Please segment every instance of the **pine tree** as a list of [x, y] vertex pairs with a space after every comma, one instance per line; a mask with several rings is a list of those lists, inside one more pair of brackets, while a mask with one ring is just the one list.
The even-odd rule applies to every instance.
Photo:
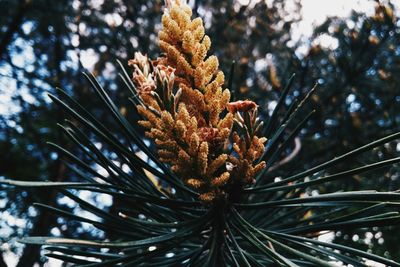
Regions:
[[[35, 204], [40, 208], [73, 220], [89, 223], [105, 233], [109, 240], [86, 240], [74, 238], [28, 237], [21, 241], [28, 244], [45, 245], [49, 256], [83, 266], [146, 265], [267, 266], [332, 266], [332, 259], [356, 266], [363, 266], [366, 259], [393, 266], [400, 266], [397, 262], [347, 246], [316, 240], [325, 231], [345, 230], [377, 226], [396, 225], [400, 219], [396, 207], [400, 199], [399, 192], [354, 191], [342, 192], [319, 191], [317, 195], [308, 191], [315, 186], [340, 181], [346, 177], [380, 169], [399, 162], [400, 158], [393, 157], [365, 164], [348, 164], [349, 159], [360, 159], [365, 152], [400, 138], [400, 133], [389, 135], [315, 166], [312, 158], [303, 170], [282, 167], [282, 152], [291, 150], [291, 144], [300, 131], [306, 126], [315, 111], [307, 111], [307, 105], [313, 98], [315, 87], [285, 108], [294, 77], [284, 87], [272, 67], [269, 72], [272, 86], [283, 89], [278, 102], [271, 114], [264, 114], [264, 126], [257, 114], [258, 105], [249, 100], [230, 100], [230, 89], [225, 89], [224, 74], [220, 71], [217, 57], [208, 54], [211, 44], [200, 18], [192, 18], [192, 9], [182, 1], [166, 1], [158, 45], [165, 54], [153, 61], [138, 52], [129, 64], [134, 68], [133, 79], [123, 67], [121, 77], [131, 95], [130, 99], [142, 117], [139, 124], [147, 129], [146, 135], [156, 143], [158, 156], [146, 144], [128, 117], [124, 115], [93, 75], [85, 75], [101, 102], [101, 109], [112, 118], [107, 124], [91, 113], [61, 89], [49, 97], [71, 117], [61, 128], [72, 143], [78, 147], [84, 157], [77, 157], [68, 144], [52, 146], [72, 164], [64, 165], [78, 177], [78, 182], [43, 181], [35, 182], [0, 180], [1, 185], [27, 188], [58, 189], [60, 193], [75, 201], [83, 209], [95, 215], [99, 219], [91, 219], [45, 203]], [[111, 195], [117, 204], [111, 210], [104, 210], [75, 195], [81, 190]], [[275, 171], [282, 173], [281, 179], [270, 174]], [[382, 16], [385, 20], [390, 13], [385, 8]], [[137, 151], [143, 152], [147, 159], [138, 156]], [[233, 85], [234, 79], [228, 80], [227, 85]], [[107, 171], [103, 175], [97, 166]]]

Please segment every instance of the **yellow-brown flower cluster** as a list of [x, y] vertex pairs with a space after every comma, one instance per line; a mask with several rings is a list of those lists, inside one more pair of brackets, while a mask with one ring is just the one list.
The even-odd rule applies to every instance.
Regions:
[[255, 103], [246, 99], [245, 101], [238, 101], [229, 103], [227, 107], [228, 110], [235, 113], [235, 121], [237, 125], [238, 131], [234, 131], [232, 135], [233, 143], [233, 149], [236, 153], [236, 156], [230, 155], [228, 160], [236, 167], [235, 174], [240, 176], [240, 178], [244, 184], [250, 184], [255, 182], [254, 178], [260, 171], [266, 167], [264, 161], [259, 162], [258, 164], [254, 164], [255, 161], [261, 157], [264, 151], [264, 143], [266, 142], [266, 138], [260, 138], [256, 136], [263, 124], [257, 117], [257, 107]]
[[139, 53], [135, 53], [135, 58], [128, 63], [134, 68], [133, 80], [136, 87], [140, 103], [137, 107], [144, 120], [138, 122], [147, 129], [146, 135], [155, 141], [161, 161], [171, 165], [171, 169], [189, 185], [197, 190], [200, 194], [200, 199], [206, 202], [211, 201], [226, 194], [230, 184], [239, 184], [244, 185], [250, 183], [258, 172], [265, 166], [264, 162], [254, 166], [254, 162], [263, 154], [265, 139], [259, 138], [254, 134], [247, 132], [256, 130], [242, 125], [246, 130], [249, 137], [242, 138], [238, 132], [232, 130], [235, 121], [239, 122], [240, 112], [246, 117], [256, 113], [257, 106], [252, 101], [242, 101], [252, 105], [245, 111], [241, 109], [232, 109], [236, 103], [229, 103], [230, 93], [228, 89], [222, 90], [225, 80], [223, 72], [218, 70], [219, 64], [217, 57], [207, 55], [211, 45], [210, 38], [206, 35], [201, 18], [191, 19], [192, 10], [185, 2], [178, 0], [166, 1], [167, 7], [162, 18], [163, 29], [159, 33], [159, 45], [166, 55], [153, 61]]

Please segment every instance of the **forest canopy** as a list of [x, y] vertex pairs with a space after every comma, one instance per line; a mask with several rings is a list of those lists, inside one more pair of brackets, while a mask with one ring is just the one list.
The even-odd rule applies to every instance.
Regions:
[[[366, 1], [370, 11], [351, 11], [345, 16], [330, 16], [310, 30], [304, 29], [303, 1], [208, 1], [188, 1], [194, 16], [202, 18], [205, 32], [212, 42], [209, 52], [219, 58], [219, 68], [226, 76], [220, 83], [230, 89], [231, 101], [250, 100], [257, 104], [259, 118], [265, 118], [264, 124], [274, 116], [284, 120], [296, 101], [309, 98], [302, 115], [312, 114], [296, 137], [276, 154], [281, 159], [267, 174], [278, 182], [284, 177], [306, 170], [371, 142], [400, 131], [400, 91], [397, 73], [400, 69], [400, 35], [399, 5], [388, 1]], [[132, 102], [124, 80], [119, 78], [120, 64], [133, 75], [128, 63], [138, 51], [154, 60], [169, 51], [158, 47], [159, 33], [163, 28], [162, 19], [164, 1], [123, 0], [119, 1], [87, 1], [8, 0], [0, 2], [0, 148], [0, 180], [78, 182], [84, 175], [68, 161], [68, 157], [47, 142], [60, 145], [74, 155], [87, 161], [91, 158], [79, 149], [58, 124], [65, 122], [66, 116], [61, 106], [51, 101], [48, 94], [61, 99], [66, 93], [113, 131], [119, 132], [113, 118], [93, 91], [83, 72], [91, 72], [107, 91], [110, 98], [118, 107], [119, 113], [126, 117], [150, 148], [156, 148], [145, 136], [145, 130], [138, 125], [139, 116]], [[56, 207], [70, 214], [91, 216], [81, 206], [71, 201], [74, 196], [67, 196], [52, 188], [34, 189], [7, 188], [0, 185], [0, 266], [31, 266], [48, 261], [39, 247], [19, 244], [16, 240], [28, 236], [50, 236], [80, 239], [114, 239], [113, 234], [107, 235], [89, 223], [69, 220], [33, 203]], [[376, 226], [366, 229], [340, 228], [329, 231], [320, 239], [377, 254], [389, 260], [400, 262], [399, 237], [392, 234], [400, 229], [396, 226]], [[369, 172], [352, 174], [336, 183], [330, 182], [304, 189], [305, 196], [315, 196], [341, 191], [374, 190], [388, 192], [399, 190], [399, 164], [395, 163]], [[327, 175], [400, 157], [400, 141], [394, 139], [352, 159], [333, 166], [320, 175]], [[73, 191], [81, 198], [110, 213], [116, 213], [120, 203], [108, 195], [84, 191]], [[100, 142], [92, 144], [116, 162], [118, 157], [109, 146]], [[269, 137], [280, 124], [275, 123], [261, 133]], [[214, 197], [216, 190], [201, 191], [204, 199]], [[319, 210], [307, 212], [303, 220], [321, 215]], [[290, 80], [292, 85], [285, 99], [281, 99]], [[246, 186], [259, 173], [255, 171], [246, 181]], [[277, 113], [272, 110], [279, 104], [284, 108]], [[302, 124], [302, 118], [294, 118], [293, 124]], [[68, 127], [72, 127], [78, 122], [72, 118]], [[105, 175], [106, 171], [97, 165], [100, 174]], [[309, 95], [310, 89], [316, 85], [315, 93]], [[198, 184], [199, 180], [194, 179], [187, 183]], [[265, 164], [273, 164], [266, 159]]]

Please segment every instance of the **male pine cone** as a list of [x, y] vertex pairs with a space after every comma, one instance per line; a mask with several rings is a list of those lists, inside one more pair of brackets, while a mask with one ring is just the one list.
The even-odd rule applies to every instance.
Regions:
[[[219, 62], [215, 55], [207, 56], [211, 45], [211, 40], [205, 33], [202, 18], [191, 19], [192, 9], [182, 0], [166, 1], [166, 8], [162, 17], [163, 28], [159, 33], [159, 45], [165, 55], [152, 61], [140, 53], [135, 53], [135, 58], [128, 63], [134, 68], [133, 79], [137, 91], [139, 102], [137, 106], [138, 112], [145, 118], [138, 123], [147, 129], [146, 135], [156, 143], [160, 160], [170, 165], [172, 170], [188, 185], [194, 188], [200, 193], [199, 198], [205, 202], [210, 202], [219, 197], [226, 197], [229, 193], [230, 185], [237, 184], [241, 186], [253, 182], [254, 178], [265, 166], [265, 162], [253, 163], [263, 155], [265, 138], [259, 138], [254, 134], [249, 135], [246, 131], [255, 132], [251, 129], [260, 125], [247, 125], [243, 129], [248, 129], [242, 133], [233, 131], [234, 122], [241, 117], [240, 113], [256, 114], [257, 105], [253, 102], [252, 108], [227, 110], [228, 106], [233, 108], [238, 102], [230, 103], [230, 89], [222, 89], [225, 82], [224, 74], [219, 69]], [[242, 139], [240, 134], [248, 136]]]

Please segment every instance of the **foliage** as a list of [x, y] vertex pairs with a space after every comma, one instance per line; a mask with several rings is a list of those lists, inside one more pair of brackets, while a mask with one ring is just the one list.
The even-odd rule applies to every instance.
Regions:
[[[333, 157], [400, 129], [399, 122], [400, 97], [396, 73], [399, 67], [398, 18], [384, 20], [354, 12], [350, 18], [330, 18], [309, 38], [293, 43], [290, 33], [296, 33], [296, 21], [300, 19], [300, 3], [289, 13], [286, 7], [292, 2], [275, 0], [271, 2], [253, 1], [248, 5], [241, 5], [236, 1], [195, 1], [194, 12], [204, 18], [206, 30], [213, 41], [212, 52], [218, 56], [223, 70], [227, 73], [233, 59], [237, 62], [231, 88], [236, 99], [253, 99], [260, 107], [259, 112], [266, 122], [274, 102], [282, 93], [282, 86], [292, 73], [298, 74], [284, 103], [287, 109], [295, 97], [303, 97], [318, 80], [320, 84], [304, 109], [316, 111], [294, 143], [284, 153], [301, 148], [303, 153], [293, 153], [295, 160], [281, 162], [285, 167], [269, 169], [267, 175], [273, 179], [305, 170]], [[91, 93], [81, 74], [83, 67], [77, 59], [84, 59], [86, 54], [96, 55], [96, 63], [91, 70], [98, 75], [102, 84], [111, 89], [107, 92], [120, 108], [121, 112], [133, 121], [137, 119], [127, 99], [129, 90], [116, 90], [124, 83], [114, 78], [113, 58], [120, 58], [124, 62], [137, 50], [148, 52], [151, 57], [156, 57], [155, 33], [160, 19], [161, 1], [106, 1], [99, 5], [91, 1], [76, 1], [73, 6], [67, 1], [7, 1], [0, 2], [1, 47], [9, 29], [15, 29], [7, 49], [0, 52], [2, 95], [17, 87], [12, 100], [19, 111], [0, 118], [0, 149], [5, 152], [0, 155], [0, 176], [22, 180], [43, 180], [76, 181], [79, 177], [65, 168], [64, 156], [46, 146], [46, 141], [62, 144], [82, 159], [87, 159], [68, 139], [63, 138], [61, 128], [56, 128], [56, 123], [63, 118], [59, 107], [49, 104], [45, 93], [50, 92], [62, 98], [53, 88], [57, 86], [65, 90], [97, 117], [121, 139], [121, 134], [112, 124], [110, 117]], [[59, 230], [63, 236], [79, 238], [98, 238], [97, 234], [87, 230], [87, 224], [73, 223], [65, 220], [45, 211], [32, 209], [29, 203], [38, 202], [54, 205], [77, 214], [84, 211], [60, 201], [66, 199], [50, 190], [43, 191], [30, 190], [22, 193], [18, 190], [1, 191], [1, 210], [30, 220], [26, 229], [9, 224], [15, 231], [0, 237], [7, 242], [11, 237], [25, 235], [48, 235], [51, 230]], [[398, 238], [392, 233], [399, 228], [374, 227], [370, 229], [342, 229], [336, 232], [335, 242], [363, 250], [371, 249], [377, 253], [399, 261]], [[339, 190], [397, 190], [399, 186], [399, 167], [394, 166], [360, 175], [352, 175], [338, 183], [331, 182], [305, 189], [307, 194], [331, 192]], [[346, 161], [331, 167], [328, 173], [398, 156], [395, 141], [358, 156], [352, 162]], [[40, 258], [38, 252], [27, 247], [19, 266], [30, 266]], [[327, 47], [320, 41], [329, 36], [338, 41], [337, 47]], [[378, 38], [377, 46], [367, 45], [370, 36]], [[293, 127], [286, 128], [292, 131], [299, 121], [295, 117]], [[279, 116], [284, 116], [286, 109], [282, 107]], [[2, 227], [9, 222], [2, 217]], [[398, 12], [392, 5], [386, 5], [393, 8], [392, 15]], [[366, 21], [372, 27], [361, 27]], [[376, 236], [364, 241], [364, 236]], [[356, 62], [362, 58], [362, 66]], [[354, 40], [353, 30], [358, 33]], [[24, 61], [17, 61], [23, 55]], [[88, 191], [79, 191], [83, 195]]]
[[[94, 216], [90, 218], [50, 205], [38, 203], [36, 207], [51, 211], [59, 216], [91, 224], [103, 232], [106, 240], [90, 240], [44, 237], [29, 237], [22, 240], [28, 244], [46, 245], [48, 256], [84, 266], [107, 266], [119, 264], [126, 266], [174, 266], [178, 264], [186, 266], [217, 266], [221, 265], [246, 266], [332, 266], [337, 261], [355, 266], [365, 266], [366, 259], [392, 266], [400, 266], [394, 261], [347, 246], [318, 240], [317, 237], [328, 231], [344, 230], [397, 224], [400, 219], [397, 209], [400, 198], [399, 192], [356, 191], [328, 192], [308, 194], [311, 189], [356, 175], [381, 169], [399, 162], [399, 157], [362, 164], [350, 167], [347, 161], [356, 159], [368, 151], [399, 138], [400, 133], [392, 134], [352, 150], [344, 154], [301, 171], [281, 166], [288, 153], [293, 152], [292, 142], [309, 121], [315, 110], [307, 112], [307, 105], [312, 98], [315, 87], [299, 100], [289, 100], [289, 107], [285, 108], [293, 81], [293, 76], [282, 91], [278, 104], [270, 115], [266, 113], [265, 126], [261, 131], [267, 138], [265, 150], [261, 157], [251, 158], [258, 161], [265, 160], [264, 169], [256, 175], [254, 183], [240, 183], [239, 187], [227, 182], [215, 185], [212, 199], [202, 198], [203, 192], [185, 177], [181, 179], [164, 164], [145, 143], [134, 125], [121, 112], [94, 76], [86, 75], [101, 103], [101, 108], [113, 119], [106, 124], [69, 96], [67, 92], [58, 89], [58, 96], [50, 95], [51, 99], [71, 117], [60, 128], [78, 148], [84, 157], [77, 157], [70, 148], [55, 144], [51, 145], [72, 164], [66, 165], [80, 181], [76, 182], [33, 182], [6, 180], [0, 181], [1, 185], [28, 188], [54, 188]], [[114, 204], [112, 210], [102, 209], [75, 194], [83, 190], [112, 196]], [[253, 103], [249, 109], [242, 110], [244, 102], [228, 103], [222, 102], [232, 113], [243, 112], [246, 135], [254, 137], [251, 126], [255, 119], [255, 113], [251, 121], [248, 112], [254, 109]], [[123, 68], [122, 79], [131, 94], [131, 100], [135, 103], [138, 90], [141, 101], [148, 101], [147, 107], [152, 106], [154, 115], [158, 115], [157, 106], [141, 94]], [[171, 58], [179, 78], [189, 77], [187, 70], [180, 72], [183, 63], [178, 58], [170, 55], [171, 48], [167, 48], [167, 58]], [[166, 83], [157, 84], [150, 90], [169, 89], [168, 78]], [[206, 163], [212, 160], [213, 150], [206, 153]], [[158, 122], [142, 110], [141, 114], [150, 121]], [[170, 97], [158, 102], [164, 107]], [[223, 189], [228, 196], [214, 194]], [[275, 170], [282, 174], [280, 178], [272, 175]], [[241, 140], [233, 138], [232, 148]], [[138, 151], [145, 155], [147, 160], [138, 155]], [[172, 113], [176, 112], [177, 105], [173, 106]], [[161, 126], [169, 121], [163, 118]], [[186, 184], [193, 186], [196, 190], [189, 189]], [[217, 69], [212, 68], [211, 78]], [[188, 174], [177, 171], [180, 176]], [[158, 125], [152, 124], [150, 130]]]

